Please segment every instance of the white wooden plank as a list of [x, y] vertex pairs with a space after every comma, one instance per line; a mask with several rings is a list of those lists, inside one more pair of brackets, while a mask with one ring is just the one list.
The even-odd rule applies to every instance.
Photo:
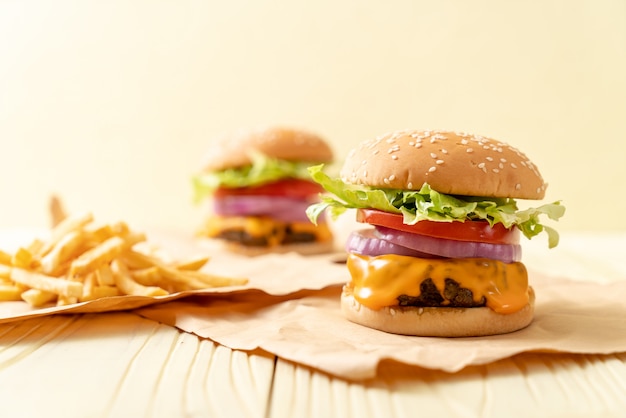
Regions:
[[626, 409], [626, 354], [606, 355], [579, 355], [528, 353], [482, 366], [469, 367], [454, 374], [393, 364], [384, 364], [377, 379], [363, 382], [350, 382], [314, 372], [304, 367], [278, 359], [271, 403], [270, 418], [295, 417], [357, 417], [362, 418], [378, 416], [408, 417], [419, 416], [473, 417], [582, 416], [621, 416]]
[[[54, 316], [0, 325], [0, 403], [4, 416], [19, 417], [45, 416], [49, 418], [102, 416], [123, 417], [161, 416], [166, 417], [223, 416], [263, 417], [266, 413], [273, 370], [273, 356], [235, 352], [224, 347], [216, 347], [213, 343], [128, 313], [75, 316]], [[236, 377], [230, 374], [236, 370]]]

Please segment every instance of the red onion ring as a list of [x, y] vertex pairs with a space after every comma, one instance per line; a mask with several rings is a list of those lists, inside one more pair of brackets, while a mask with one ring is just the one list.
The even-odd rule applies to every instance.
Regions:
[[362, 229], [364, 230], [353, 231], [348, 237], [345, 247], [346, 251], [350, 253], [354, 253], [364, 255], [375, 256], [389, 254], [393, 254], [416, 257], [423, 258], [433, 258], [432, 254], [427, 254], [404, 247], [382, 239], [377, 237], [374, 229]]
[[380, 226], [375, 226], [375, 236], [390, 243], [417, 251], [437, 256], [451, 258], [486, 258], [498, 260], [507, 263], [521, 260], [521, 245], [498, 244], [475, 242], [459, 241], [430, 237], [392, 229]]
[[297, 199], [280, 196], [244, 195], [239, 196], [232, 195], [213, 198], [213, 209], [216, 214], [226, 216], [267, 216], [279, 220], [289, 222], [309, 222], [305, 212], [307, 207], [312, 203], [307, 200]]

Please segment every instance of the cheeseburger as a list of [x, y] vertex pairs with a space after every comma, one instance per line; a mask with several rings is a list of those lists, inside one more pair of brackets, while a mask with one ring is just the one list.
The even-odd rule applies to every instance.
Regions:
[[529, 239], [545, 231], [550, 248], [558, 244], [558, 232], [540, 222], [541, 214], [558, 221], [565, 209], [559, 201], [534, 208], [519, 209], [518, 200], [543, 200], [547, 186], [537, 168], [521, 151], [500, 141], [476, 135], [455, 132], [406, 130], [387, 134], [361, 144], [349, 153], [340, 172], [340, 178], [331, 178], [322, 171], [323, 164], [310, 168], [311, 176], [330, 193], [320, 202], [309, 207], [306, 212], [313, 223], [326, 208], [334, 217], [348, 209], [356, 209], [356, 220], [370, 227], [352, 232], [347, 241], [347, 265], [351, 279], [343, 288], [341, 299], [342, 312], [350, 321], [386, 332], [409, 335], [453, 337], [501, 334], [522, 329], [532, 322], [534, 311], [534, 293], [528, 282], [527, 270], [521, 260], [520, 233]]
[[208, 202], [208, 215], [199, 232], [200, 236], [217, 240], [234, 252], [250, 255], [257, 255], [266, 253], [295, 251], [304, 254], [326, 253], [332, 249], [332, 234], [325, 221], [313, 226], [308, 220], [305, 211], [308, 206], [317, 201], [322, 188], [312, 181], [306, 168], [314, 164], [331, 162], [333, 158], [332, 150], [324, 140], [315, 134], [295, 129], [274, 127], [254, 130], [241, 130], [216, 140], [207, 154], [203, 170], [194, 177], [195, 199]]

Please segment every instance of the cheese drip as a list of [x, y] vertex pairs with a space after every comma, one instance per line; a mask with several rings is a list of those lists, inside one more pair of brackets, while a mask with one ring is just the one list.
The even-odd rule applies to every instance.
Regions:
[[347, 265], [353, 280], [349, 284], [353, 289], [354, 298], [363, 305], [376, 310], [389, 306], [398, 305], [398, 296], [405, 295], [418, 297], [420, 293], [420, 283], [429, 278], [433, 281], [439, 292], [443, 293], [446, 278], [455, 280], [462, 287], [472, 291], [474, 301], [478, 302], [485, 296], [486, 306], [496, 312], [505, 314], [516, 312], [529, 303], [527, 270], [522, 262], [506, 263], [484, 258], [446, 259], [426, 259], [390, 254], [375, 257], [355, 254], [348, 254]]
[[214, 237], [219, 236], [222, 231], [229, 230], [240, 230], [245, 232], [252, 237], [263, 237], [267, 238], [268, 246], [280, 245], [284, 238], [288, 227], [294, 233], [309, 233], [315, 236], [317, 242], [326, 242], [332, 240], [332, 234], [329, 227], [326, 223], [321, 223], [314, 225], [309, 222], [286, 222], [273, 219], [269, 217], [255, 216], [222, 216], [214, 215], [209, 217], [203, 228], [199, 233], [201, 236]]

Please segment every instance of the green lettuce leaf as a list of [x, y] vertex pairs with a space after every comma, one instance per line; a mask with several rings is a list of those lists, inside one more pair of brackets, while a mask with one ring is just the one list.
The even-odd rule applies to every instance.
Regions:
[[529, 239], [543, 232], [547, 232], [549, 248], [558, 246], [559, 236], [557, 231], [541, 223], [540, 216], [545, 215], [555, 221], [564, 215], [565, 207], [558, 201], [533, 208], [518, 210], [517, 202], [511, 198], [492, 198], [447, 195], [433, 190], [425, 183], [419, 191], [410, 191], [395, 189], [379, 189], [359, 185], [347, 184], [338, 178], [332, 178], [323, 172], [323, 164], [308, 168], [311, 178], [334, 196], [326, 195], [321, 196], [321, 201], [308, 207], [307, 215], [314, 224], [323, 211], [327, 210], [334, 219], [348, 209], [363, 208], [371, 208], [383, 211], [402, 214], [406, 224], [412, 225], [422, 220], [446, 222], [486, 219], [491, 225], [502, 223], [507, 229], [515, 225]]
[[210, 195], [219, 187], [234, 188], [257, 186], [287, 178], [311, 179], [306, 168], [311, 164], [300, 162], [295, 162], [271, 158], [259, 153], [256, 153], [251, 156], [252, 163], [250, 165], [238, 168], [232, 168], [214, 172], [206, 172], [198, 174], [193, 177], [194, 196], [196, 202]]

